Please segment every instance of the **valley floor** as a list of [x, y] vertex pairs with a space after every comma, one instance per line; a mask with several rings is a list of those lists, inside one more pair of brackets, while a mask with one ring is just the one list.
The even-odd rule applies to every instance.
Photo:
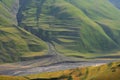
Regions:
[[[42, 66], [37, 64], [37, 67], [36, 65], [32, 66], [34, 65], [29, 65], [28, 62], [24, 63], [21, 62], [21, 64], [17, 63], [11, 64], [1, 65], [0, 68], [0, 75], [6, 75], [19, 76], [34, 74], [46, 72], [51, 72], [63, 70], [71, 69], [79, 67], [95, 66], [97, 66], [112, 62], [115, 60], [93, 60], [91, 61], [70, 61], [55, 63], [48, 65], [46, 65]], [[38, 60], [35, 61], [40, 62], [40, 60], [36, 61]]]
[[[0, 75], [0, 80], [120, 80], [120, 75], [119, 77], [120, 69], [120, 61], [116, 62], [114, 62], [107, 64], [105, 63], [111, 62], [110, 60], [106, 61], [105, 60], [103, 61], [94, 61], [84, 62], [73, 64], [75, 63], [66, 63], [56, 64], [49, 66], [40, 67], [28, 68], [21, 69], [17, 70], [19, 69], [8, 71], [5, 72], [7, 73], [3, 73], [9, 75], [9, 76], [4, 75]], [[68, 69], [69, 70], [64, 70], [64, 69]], [[72, 68], [74, 69], [69, 69]], [[59, 70], [61, 71], [56, 71]], [[10, 65], [9, 66], [10, 68]], [[79, 68], [76, 68], [77, 67]], [[51, 72], [52, 71], [54, 72]]]
[[79, 67], [95, 66], [97, 66], [102, 65], [108, 63], [116, 61], [116, 59], [90, 59], [78, 58], [68, 57], [64, 56], [57, 52], [53, 45], [49, 43], [47, 43], [48, 45], [48, 53], [47, 51], [46, 55], [43, 56], [38, 59], [34, 60], [19, 62], [15, 63], [7, 64], [0, 65], [0, 75], [10, 75], [17, 76], [34, 74], [46, 72], [50, 72], [64, 70], [71, 69]]

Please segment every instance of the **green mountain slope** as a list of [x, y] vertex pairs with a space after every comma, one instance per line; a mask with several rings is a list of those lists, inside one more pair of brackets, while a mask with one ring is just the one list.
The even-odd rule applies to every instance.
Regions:
[[73, 56], [78, 56], [82, 55], [83, 56], [87, 54], [88, 53], [107, 53], [115, 51], [120, 49], [120, 45], [119, 47], [120, 41], [120, 26], [119, 22], [120, 20], [119, 15], [120, 17], [120, 11], [115, 7], [107, 0], [98, 0], [100, 1], [92, 0], [30, 0], [28, 1], [24, 0], [20, 0], [20, 8], [18, 14], [18, 20], [19, 26], [23, 27], [25, 29], [33, 34], [46, 41], [51, 42], [54, 44], [57, 50], [58, 51], [66, 55]]
[[46, 45], [42, 40], [31, 34], [23, 29], [18, 27], [17, 25], [16, 27], [17, 23], [16, 18], [15, 16], [17, 12], [17, 9], [18, 11], [16, 4], [17, 6], [18, 0], [3, 0], [1, 1], [0, 2], [0, 62], [9, 62], [18, 61], [20, 60], [22, 55], [26, 54], [31, 55], [33, 53], [39, 52], [43, 52], [46, 48], [47, 49]]
[[[44, 41], [49, 42], [53, 44], [57, 52], [58, 52], [67, 56], [84, 57], [86, 58], [91, 57], [102, 56], [103, 54], [107, 56], [111, 55], [111, 53], [114, 53], [120, 50], [120, 22], [119, 24], [120, 18], [119, 19], [120, 14], [120, 10], [115, 6], [108, 0], [98, 0], [100, 1], [94, 0], [8, 0], [0, 0], [0, 52], [1, 54], [0, 59], [1, 63], [3, 61], [9, 62], [7, 61], [16, 61], [20, 60], [21, 56], [24, 57], [29, 57], [40, 56], [44, 54], [47, 49], [46, 45]], [[120, 2], [116, 0], [118, 3]]]

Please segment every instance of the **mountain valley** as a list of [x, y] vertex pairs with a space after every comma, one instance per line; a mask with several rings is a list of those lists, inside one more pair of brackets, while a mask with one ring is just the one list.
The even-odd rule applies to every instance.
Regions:
[[[119, 80], [119, 76], [118, 76], [120, 64], [119, 65], [120, 55], [120, 0], [0, 0], [0, 80], [58, 80], [107, 80], [105, 79], [112, 80]], [[59, 76], [55, 76], [56, 73], [61, 73], [57, 75]], [[112, 76], [111, 75], [113, 71], [114, 75]], [[99, 75], [94, 74], [99, 72]], [[106, 76], [111, 76], [110, 79]], [[107, 73], [109, 75], [102, 75]], [[4, 75], [10, 75], [8, 76], [2, 76]], [[10, 77], [14, 75], [16, 77]], [[92, 76], [92, 74], [95, 75], [96, 76]], [[104, 78], [99, 78], [102, 76]], [[61, 74], [64, 73], [64, 75]]]

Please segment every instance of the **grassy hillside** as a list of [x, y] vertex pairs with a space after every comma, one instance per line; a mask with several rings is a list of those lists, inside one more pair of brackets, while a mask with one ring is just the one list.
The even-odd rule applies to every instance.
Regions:
[[119, 24], [120, 18], [119, 19], [120, 14], [120, 10], [113, 5], [109, 0], [98, 0], [100, 1], [92, 0], [26, 0], [8, 0], [0, 0], [0, 48], [1, 52], [0, 61], [3, 62], [17, 61], [19, 60], [21, 56], [26, 57], [40, 56], [44, 54], [44, 53], [47, 49], [46, 45], [43, 41], [51, 42], [55, 47], [58, 52], [67, 56], [84, 57], [86, 58], [100, 56], [104, 55], [109, 56], [109, 54], [114, 53], [120, 50], [120, 22]]
[[20, 3], [20, 7], [18, 15], [18, 20], [19, 26], [23, 27], [25, 29], [33, 34], [46, 41], [52, 42], [55, 46], [57, 50], [58, 51], [68, 56], [85, 56], [85, 58], [88, 53], [108, 53], [116, 51], [120, 49], [120, 45], [119, 47], [120, 41], [119, 35], [120, 33], [120, 22], [119, 24], [120, 18], [119, 19], [120, 13], [120, 11], [107, 0], [98, 0], [100, 1], [92, 0], [31, 0], [27, 1], [25, 0], [21, 0]]
[[45, 43], [40, 39], [28, 32], [23, 29], [18, 27], [16, 23], [17, 21], [15, 16], [15, 12], [16, 13], [18, 9], [16, 9], [17, 7], [17, 5], [15, 9], [14, 6], [18, 3], [17, 1], [19, 0], [5, 0], [3, 1], [4, 0], [0, 1], [0, 62], [9, 62], [18, 61], [22, 58], [19, 58], [25, 54], [26, 55], [30, 55], [34, 53], [35, 54], [37, 53], [38, 55], [38, 52], [42, 52], [46, 50], [47, 48]]
[[0, 75], [0, 80], [29, 80], [23, 77], [19, 77], [7, 76], [2, 75], [1, 77]]
[[112, 63], [107, 64], [100, 66], [92, 66], [84, 68], [78, 68], [69, 70], [54, 72], [50, 72], [46, 73], [38, 74], [27, 76], [29, 78], [35, 80], [119, 80], [120, 78], [119, 73], [120, 75], [120, 62], [114, 62]]

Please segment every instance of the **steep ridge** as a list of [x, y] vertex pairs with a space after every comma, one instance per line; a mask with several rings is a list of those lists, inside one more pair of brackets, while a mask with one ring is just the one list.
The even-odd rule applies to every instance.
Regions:
[[[83, 1], [84, 0], [74, 0], [76, 1], [70, 0], [31, 0], [27, 1], [23, 0], [20, 0], [20, 9], [18, 13], [18, 21], [19, 25], [28, 31], [37, 36], [45, 41], [53, 43], [59, 52], [68, 56], [87, 56], [87, 53], [108, 53], [119, 50], [120, 46], [119, 47], [120, 41], [119, 37], [120, 32], [119, 30], [120, 26], [119, 21], [120, 11], [116, 8], [107, 0], [102, 0], [98, 1], [92, 0], [91, 1], [87, 0]], [[96, 55], [98, 54], [94, 54], [92, 55]]]
[[46, 48], [47, 50], [46, 44], [40, 39], [33, 35], [21, 28], [17, 26], [17, 22], [16, 15], [18, 11], [19, 7], [18, 2], [19, 4], [19, 0], [1, 0], [0, 3], [0, 62], [8, 62], [19, 61], [21, 60], [21, 56], [25, 54], [31, 55], [33, 53], [35, 54], [37, 52], [43, 52]]

